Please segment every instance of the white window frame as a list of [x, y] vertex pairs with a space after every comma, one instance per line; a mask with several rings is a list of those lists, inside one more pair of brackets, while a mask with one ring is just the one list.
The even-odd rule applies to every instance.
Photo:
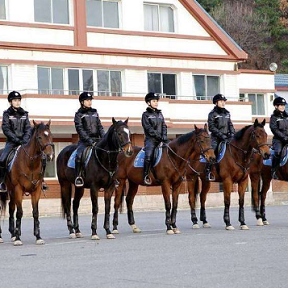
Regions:
[[[173, 5], [169, 4], [162, 3], [158, 3], [144, 2], [143, 5], [143, 18], [144, 24], [143, 22], [144, 27], [144, 31], [150, 32], [163, 33], [168, 33], [175, 34], [176, 32], [176, 27], [175, 12], [175, 8]], [[145, 20], [144, 9], [144, 5], [157, 6], [158, 20], [158, 25], [159, 29], [157, 30], [145, 30]], [[164, 7], [168, 7], [172, 9], [173, 13], [173, 30], [175, 31], [161, 31], [160, 29], [161, 25], [160, 12], [160, 6]]]
[[[215, 95], [211, 95], [209, 96], [207, 95], [208, 89], [208, 84], [207, 77], [218, 77], [219, 81], [218, 80], [219, 88], [219, 93], [221, 93], [221, 75], [213, 74], [200, 74], [196, 73], [198, 74], [192, 74], [193, 89], [193, 93], [195, 97], [196, 100], [212, 100], [207, 98], [209, 97], [211, 98]], [[205, 88], [205, 93], [206, 95], [201, 96], [197, 96], [196, 93], [195, 85], [194, 76], [204, 76]], [[202, 99], [197, 99], [199, 97]]]

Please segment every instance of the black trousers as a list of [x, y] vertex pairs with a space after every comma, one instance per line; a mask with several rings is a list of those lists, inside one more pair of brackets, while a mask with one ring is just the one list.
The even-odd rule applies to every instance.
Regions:
[[0, 160], [0, 165], [3, 167], [5, 167], [7, 158], [10, 152], [19, 145], [12, 142], [6, 142], [5, 148], [4, 149], [1, 155]]
[[152, 163], [155, 149], [160, 143], [158, 141], [154, 141], [149, 139], [150, 140], [145, 140], [145, 158], [144, 160]]

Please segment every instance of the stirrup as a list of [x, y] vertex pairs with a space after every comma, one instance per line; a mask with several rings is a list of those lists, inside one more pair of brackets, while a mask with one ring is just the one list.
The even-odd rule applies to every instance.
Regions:
[[74, 183], [76, 187], [83, 187], [84, 183], [84, 181], [82, 177], [81, 176], [77, 176], [79, 177], [76, 177], [75, 182], [76, 183]]
[[213, 173], [209, 172], [206, 177], [207, 180], [211, 182], [214, 182], [215, 180], [215, 175], [214, 177]]
[[277, 180], [279, 180], [279, 177], [277, 175], [277, 171], [274, 171], [272, 174], [272, 179]]
[[49, 188], [46, 182], [43, 181], [42, 184], [42, 191], [46, 191], [50, 189]]
[[3, 181], [0, 185], [0, 193], [6, 193], [7, 192], [7, 188], [5, 183]]
[[150, 175], [145, 175], [144, 178], [144, 183], [147, 185], [151, 185], [152, 183], [152, 181], [150, 177], [148, 176]]

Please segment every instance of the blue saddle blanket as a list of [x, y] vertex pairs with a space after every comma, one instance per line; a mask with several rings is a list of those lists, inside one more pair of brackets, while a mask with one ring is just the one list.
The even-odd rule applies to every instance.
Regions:
[[[77, 149], [75, 149], [73, 153], [71, 155], [68, 161], [67, 166], [70, 168], [75, 169], [75, 161], [77, 153]], [[85, 161], [85, 167], [86, 167], [91, 157], [92, 153], [92, 150], [94, 149], [90, 149], [89, 153]], [[85, 150], [82, 152], [85, 153]]]
[[[13, 166], [15, 160], [18, 154], [18, 152], [21, 146], [18, 146], [16, 150], [14, 150], [15, 152], [11, 160], [9, 161], [7, 167], [8, 165], [8, 171], [10, 172]], [[9, 160], [9, 155], [8, 158]], [[11, 153], [13, 153], [12, 151]]]
[[[134, 167], [139, 168], [140, 168], [144, 167], [144, 163], [145, 151], [143, 147], [138, 153], [134, 161]], [[158, 154], [154, 163], [153, 167], [154, 167], [159, 163], [162, 156], [162, 147], [158, 147], [160, 148], [156, 148], [155, 151], [156, 153], [156, 149], [158, 150]]]
[[[217, 159], [216, 163], [220, 163], [224, 156], [226, 151], [227, 146], [227, 142], [224, 142], [224, 141], [219, 144], [218, 153]], [[203, 155], [201, 155], [200, 158], [200, 162], [203, 163], [207, 163], [207, 161]]]
[[[285, 148], [284, 146], [284, 150], [286, 147], [286, 151], [282, 151], [281, 155], [282, 157], [280, 163], [280, 167], [285, 166], [286, 162], [287, 164], [288, 156], [288, 146], [286, 146]], [[263, 164], [266, 166], [272, 166], [272, 160], [274, 156], [275, 152], [274, 150], [270, 148], [270, 154], [271, 152], [269, 159], [265, 160], [263, 158]]]

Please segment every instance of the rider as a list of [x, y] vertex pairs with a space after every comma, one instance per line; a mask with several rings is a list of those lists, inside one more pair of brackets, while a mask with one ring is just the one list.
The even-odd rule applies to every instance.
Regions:
[[161, 142], [168, 143], [167, 132], [167, 127], [163, 116], [160, 110], [157, 109], [158, 106], [159, 96], [152, 92], [149, 92], [145, 97], [145, 101], [148, 106], [146, 110], [142, 115], [142, 125], [144, 130], [145, 138], [145, 152], [144, 167], [144, 171], [143, 180], [146, 185], [151, 185], [151, 180], [149, 176], [150, 167], [153, 160], [154, 150]]
[[[223, 141], [228, 141], [232, 139], [235, 133], [235, 130], [232, 123], [230, 116], [230, 112], [224, 108], [227, 100], [223, 94], [216, 94], [213, 98], [213, 103], [215, 106], [213, 110], [209, 113], [208, 118], [208, 126], [211, 133], [211, 141], [212, 147], [216, 153], [217, 148], [219, 143]], [[207, 164], [206, 174], [207, 176], [207, 180], [213, 181], [214, 177], [211, 173], [211, 164]]]
[[78, 143], [76, 160], [75, 161], [75, 171], [76, 175], [75, 184], [76, 187], [81, 187], [84, 185], [84, 181], [81, 175], [81, 162], [82, 154], [84, 150], [87, 146], [95, 146], [97, 142], [100, 139], [104, 137], [105, 133], [104, 129], [101, 123], [97, 110], [92, 108], [92, 101], [93, 97], [91, 93], [84, 92], [79, 95], [79, 101], [81, 106], [75, 114], [74, 123], [75, 123], [75, 127], [80, 139]]
[[271, 170], [273, 179], [278, 179], [276, 173], [276, 171], [280, 163], [281, 155], [282, 148], [283, 148], [285, 144], [288, 144], [288, 115], [285, 110], [286, 101], [283, 97], [278, 97], [274, 99], [273, 104], [275, 108], [274, 112], [273, 113], [270, 118], [270, 128], [274, 136], [272, 142], [274, 149], [275, 153], [272, 162], [272, 168]]
[[28, 116], [28, 112], [21, 108], [21, 94], [16, 91], [11, 91], [8, 96], [8, 100], [10, 104], [9, 108], [3, 112], [2, 129], [4, 134], [7, 138], [5, 147], [1, 155], [0, 160], [0, 192], [6, 192], [7, 188], [5, 183], [6, 165], [6, 161], [9, 154], [14, 148], [18, 146], [27, 144], [30, 138], [31, 132], [31, 128]]

